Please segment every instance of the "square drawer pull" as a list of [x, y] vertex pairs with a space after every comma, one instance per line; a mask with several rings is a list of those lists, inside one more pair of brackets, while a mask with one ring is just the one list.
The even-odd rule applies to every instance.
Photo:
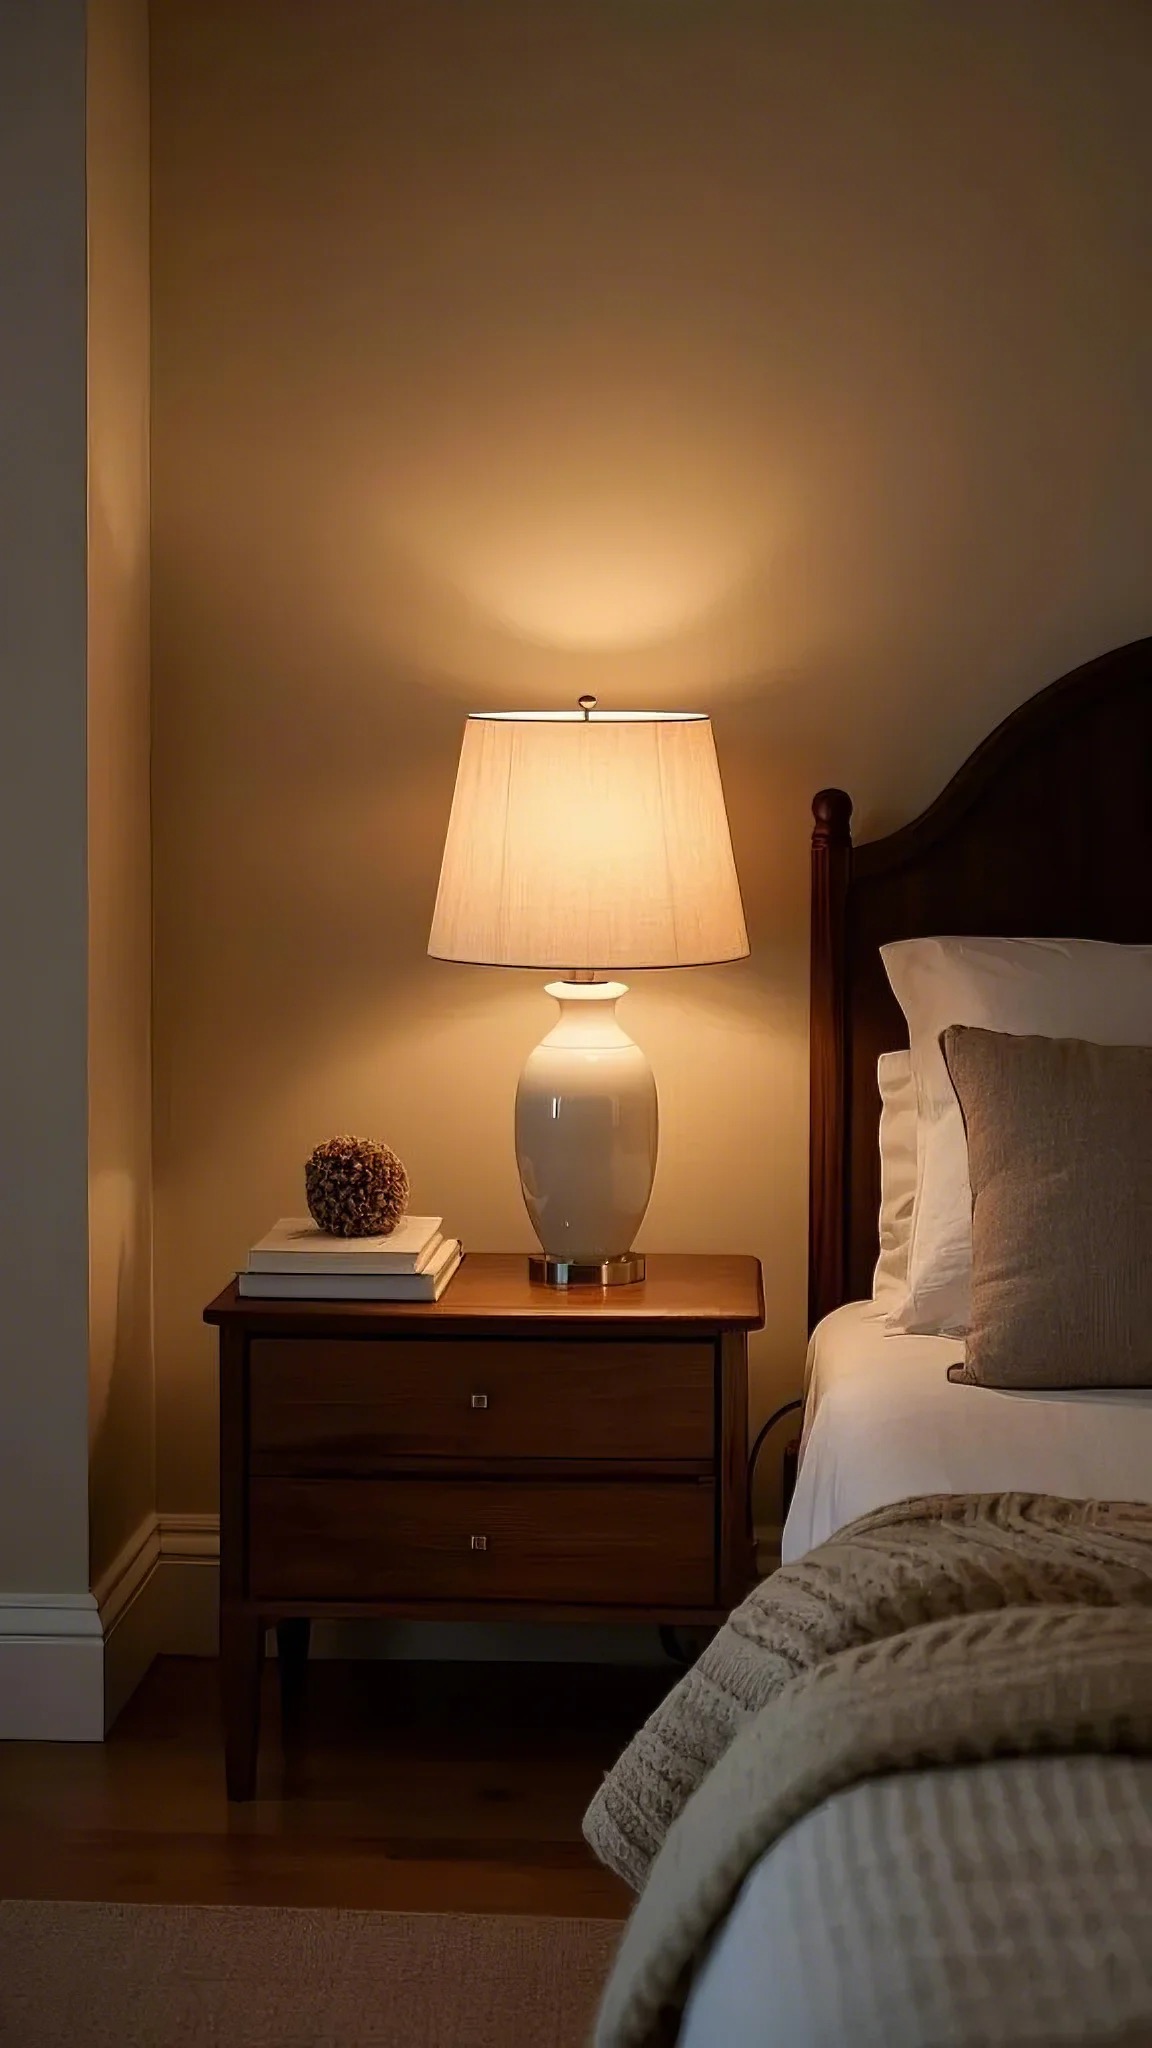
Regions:
[[470, 1400], [470, 1405], [473, 1410], [486, 1410], [488, 1407], [488, 1395], [484, 1393], [472, 1393]]
[[487, 1550], [488, 1544], [488, 1538], [484, 1535], [472, 1535], [470, 1539], [470, 1546], [472, 1550], [482, 1552]]

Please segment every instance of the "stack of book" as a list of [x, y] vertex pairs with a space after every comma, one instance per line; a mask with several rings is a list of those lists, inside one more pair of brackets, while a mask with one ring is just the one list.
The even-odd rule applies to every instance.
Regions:
[[463, 1254], [459, 1239], [442, 1235], [441, 1218], [404, 1217], [388, 1235], [348, 1239], [324, 1234], [308, 1219], [283, 1219], [250, 1251], [246, 1268], [237, 1275], [239, 1295], [251, 1298], [332, 1301], [433, 1301], [439, 1299], [458, 1268]]

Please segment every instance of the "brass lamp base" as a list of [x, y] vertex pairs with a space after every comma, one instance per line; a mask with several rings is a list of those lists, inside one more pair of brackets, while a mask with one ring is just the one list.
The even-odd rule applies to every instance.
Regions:
[[601, 1287], [634, 1284], [645, 1279], [645, 1258], [642, 1254], [630, 1253], [602, 1261], [584, 1262], [566, 1260], [546, 1254], [530, 1255], [528, 1260], [529, 1278], [532, 1283], [558, 1288], [587, 1285]]

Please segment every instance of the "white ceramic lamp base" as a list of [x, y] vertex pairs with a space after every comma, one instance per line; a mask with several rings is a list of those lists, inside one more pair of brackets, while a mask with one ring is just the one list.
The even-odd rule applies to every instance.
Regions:
[[630, 1250], [651, 1198], [658, 1148], [658, 1105], [654, 1078], [646, 1057], [617, 1022], [615, 1007], [628, 988], [620, 982], [558, 982], [546, 985], [561, 1010], [555, 1026], [529, 1056], [517, 1087], [515, 1121], [517, 1159], [525, 1205], [544, 1251], [529, 1264], [533, 1277], [554, 1285], [631, 1282], [643, 1278], [643, 1258]]

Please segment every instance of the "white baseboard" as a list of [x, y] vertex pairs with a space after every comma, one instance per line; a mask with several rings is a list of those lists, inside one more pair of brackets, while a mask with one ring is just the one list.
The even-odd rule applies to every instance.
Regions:
[[150, 1515], [142, 1525], [96, 1589], [106, 1636], [106, 1726], [110, 1726], [158, 1654], [212, 1656], [217, 1653], [219, 1518], [213, 1515]]
[[219, 1538], [217, 1516], [148, 1514], [84, 1600], [93, 1623], [91, 1634], [100, 1655], [102, 1704], [98, 1728], [90, 1704], [72, 1739], [101, 1739], [114, 1722], [158, 1654], [211, 1655], [216, 1654]]
[[61, 1595], [0, 1595], [0, 1740], [99, 1741], [104, 1735], [104, 1642], [97, 1602], [91, 1593]]
[[156, 1573], [159, 1610], [155, 1654], [210, 1657], [217, 1655], [219, 1599], [219, 1523], [216, 1515], [181, 1514], [161, 1517], [161, 1550]]

